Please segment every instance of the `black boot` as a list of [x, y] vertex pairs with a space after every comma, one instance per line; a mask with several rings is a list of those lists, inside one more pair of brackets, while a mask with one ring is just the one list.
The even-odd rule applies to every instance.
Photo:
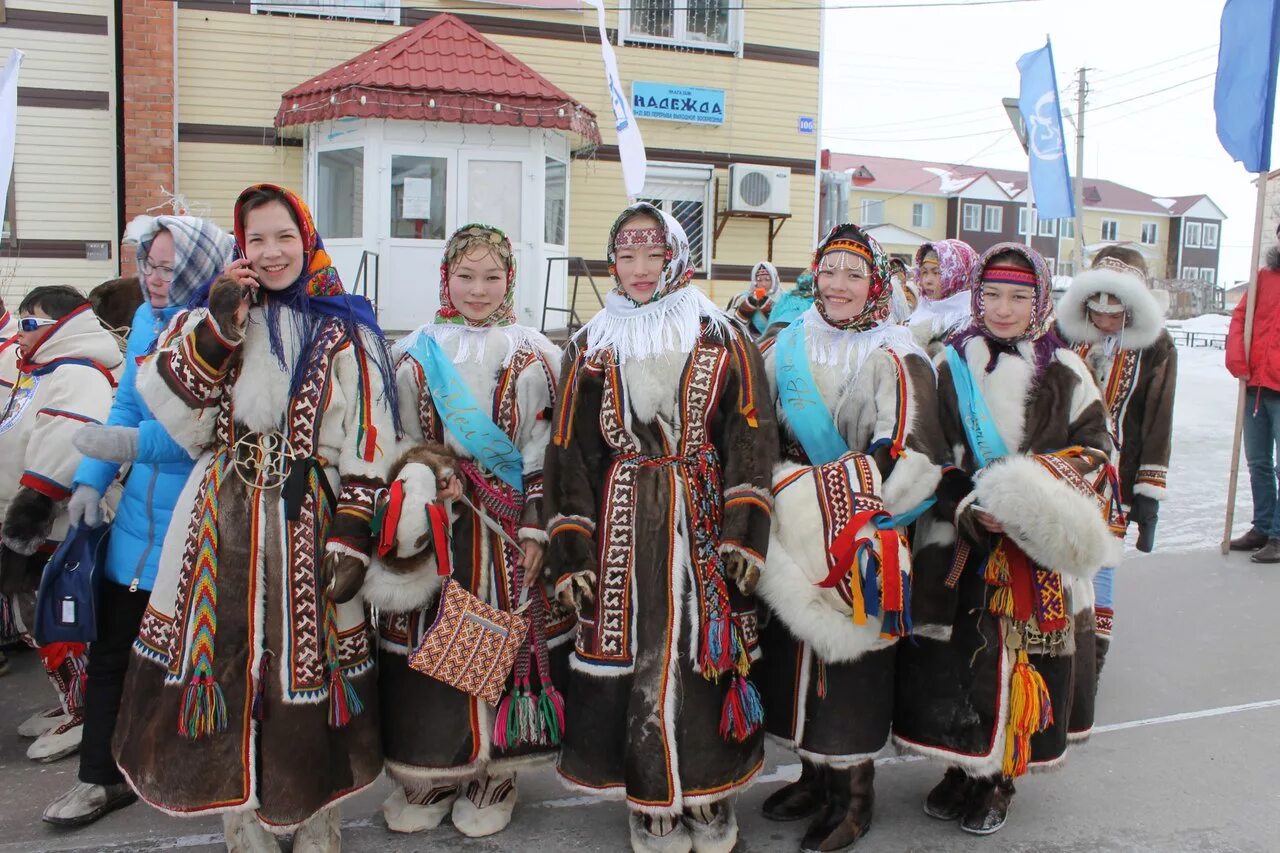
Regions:
[[1280, 539], [1276, 538], [1270, 538], [1263, 547], [1252, 554], [1250, 558], [1253, 562], [1258, 563], [1269, 564], [1280, 563]]
[[1110, 644], [1110, 638], [1099, 635], [1095, 637], [1095, 671], [1096, 677], [1100, 679], [1100, 675], [1103, 668]]
[[829, 791], [827, 803], [806, 833], [801, 843], [801, 853], [828, 853], [847, 849], [868, 832], [871, 825], [874, 802], [874, 763], [869, 760], [847, 769], [828, 769]]
[[968, 833], [979, 835], [990, 835], [1001, 829], [1006, 821], [1009, 807], [1015, 791], [1012, 780], [997, 776], [974, 780], [971, 788], [969, 801], [961, 821], [961, 828]]
[[958, 768], [948, 768], [942, 781], [935, 786], [927, 797], [924, 806], [925, 813], [933, 818], [947, 821], [954, 820], [962, 816], [965, 810], [971, 785], [971, 781], [964, 771]]
[[762, 812], [765, 818], [775, 821], [794, 821], [812, 816], [820, 810], [826, 801], [826, 782], [827, 768], [802, 759], [802, 774], [796, 782], [790, 783], [771, 794], [763, 803]]
[[1230, 550], [1237, 551], [1255, 551], [1265, 546], [1268, 542], [1268, 537], [1256, 528], [1251, 527], [1247, 532], [1236, 538], [1231, 540], [1229, 544]]

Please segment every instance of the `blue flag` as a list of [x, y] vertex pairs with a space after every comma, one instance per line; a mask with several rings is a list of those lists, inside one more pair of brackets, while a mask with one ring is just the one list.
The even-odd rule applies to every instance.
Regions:
[[1235, 160], [1241, 161], [1250, 173], [1269, 172], [1278, 57], [1280, 46], [1280, 0], [1227, 0], [1221, 19], [1219, 56], [1215, 86], [1214, 105], [1218, 138], [1225, 149]]
[[1026, 130], [1029, 155], [1029, 176], [1039, 220], [1071, 218], [1075, 215], [1072, 187], [1065, 148], [1062, 119], [1050, 42], [1046, 41], [1046, 46], [1020, 56], [1017, 65], [1021, 76], [1019, 108]]

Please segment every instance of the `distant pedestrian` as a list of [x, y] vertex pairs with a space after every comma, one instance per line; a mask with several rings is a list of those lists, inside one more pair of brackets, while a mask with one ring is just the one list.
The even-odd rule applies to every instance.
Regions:
[[1243, 430], [1244, 449], [1249, 470], [1253, 504], [1253, 517], [1251, 529], [1230, 542], [1231, 550], [1255, 551], [1250, 559], [1259, 563], [1280, 563], [1280, 504], [1275, 463], [1276, 446], [1280, 439], [1280, 231], [1277, 227], [1278, 243], [1268, 250], [1265, 267], [1258, 272], [1256, 303], [1249, 356], [1245, 356], [1244, 324], [1247, 300], [1241, 300], [1233, 314], [1227, 340], [1226, 367], [1234, 377], [1246, 380], [1248, 404]]
[[779, 275], [773, 264], [767, 261], [761, 261], [753, 267], [751, 286], [732, 298], [726, 310], [729, 316], [738, 322], [753, 340], [758, 339], [763, 336], [770, 324], [771, 311], [782, 293]]

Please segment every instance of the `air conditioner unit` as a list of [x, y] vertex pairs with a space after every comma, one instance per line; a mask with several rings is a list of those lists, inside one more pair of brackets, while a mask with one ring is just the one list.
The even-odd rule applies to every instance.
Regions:
[[787, 168], [740, 163], [729, 165], [729, 184], [728, 211], [786, 215], [790, 215], [790, 185], [791, 169]]

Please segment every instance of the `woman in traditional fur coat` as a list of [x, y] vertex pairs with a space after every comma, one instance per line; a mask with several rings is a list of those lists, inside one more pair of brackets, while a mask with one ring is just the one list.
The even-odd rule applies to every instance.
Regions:
[[779, 274], [773, 264], [767, 261], [762, 261], [753, 266], [751, 287], [733, 297], [727, 307], [726, 312], [730, 317], [740, 323], [751, 339], [758, 340], [763, 336], [770, 324], [771, 311], [782, 294]]
[[918, 344], [927, 350], [931, 357], [942, 351], [945, 339], [958, 327], [967, 325], [970, 319], [969, 287], [972, 270], [978, 259], [977, 253], [966, 243], [956, 238], [922, 244], [916, 252], [915, 261], [916, 283], [921, 293], [918, 303], [907, 322]]
[[276, 844], [268, 833], [296, 832], [293, 850], [336, 851], [340, 844], [339, 814], [334, 804], [371, 784], [382, 770], [374, 666], [362, 601], [353, 597], [369, 559], [374, 494], [385, 486], [395, 436], [394, 379], [390, 357], [367, 300], [345, 294], [304, 203], [290, 191], [266, 183], [245, 189], [235, 204], [235, 242], [243, 255], [198, 301], [204, 306], [176, 315], [154, 356], [139, 368], [137, 390], [158, 421], [197, 461], [182, 495], [163, 547], [155, 585], [134, 649], [115, 737], [115, 755], [127, 779], [144, 801], [172, 815], [222, 813], [230, 850], [256, 850]]
[[[448, 496], [449, 487], [460, 493], [522, 546], [516, 550], [461, 503], [452, 530], [452, 580], [498, 609], [514, 612], [528, 595], [531, 632], [503, 701], [495, 708], [456, 688], [408, 668], [408, 658], [437, 617], [440, 583], [431, 548], [409, 563], [395, 558], [428, 533], [421, 504], [403, 511], [396, 554], [386, 563], [376, 562], [364, 587], [365, 598], [380, 611], [377, 636], [384, 655], [380, 675], [383, 738], [387, 770], [400, 786], [382, 807], [390, 828], [403, 833], [433, 828], [450, 812], [456, 829], [473, 838], [493, 834], [508, 826], [517, 797], [515, 768], [554, 760], [563, 731], [563, 701], [555, 683], [565, 680], [573, 612], [556, 603], [553, 607], [541, 582], [546, 535], [542, 513], [542, 471], [561, 353], [557, 347], [536, 330], [517, 324], [514, 306], [516, 273], [511, 241], [497, 228], [475, 224], [462, 227], [448, 241], [441, 269], [440, 307], [434, 323], [422, 327], [397, 345], [404, 354], [397, 367], [401, 418], [409, 444], [442, 443], [455, 453], [456, 483], [440, 482], [419, 464], [416, 477], [428, 479], [417, 491]], [[515, 722], [536, 718], [538, 727], [523, 731]]]
[[[1171, 449], [1173, 409], [1178, 358], [1173, 340], [1164, 327], [1164, 306], [1147, 284], [1146, 266], [1139, 252], [1121, 247], [1106, 247], [1096, 258], [1092, 269], [1078, 275], [1060, 301], [1057, 312], [1060, 332], [1086, 362], [1102, 391], [1119, 451], [1118, 471], [1121, 496], [1129, 521], [1138, 524], [1138, 549], [1149, 552], [1153, 549], [1159, 504], [1167, 495], [1166, 480]], [[1104, 567], [1094, 579], [1097, 644], [1097, 670], [1099, 675], [1109, 646], [1113, 619], [1113, 566]], [[1073, 724], [1072, 735], [1088, 733]]]
[[546, 465], [551, 564], [568, 573], [557, 586], [571, 592], [580, 620], [571, 674], [565, 739], [558, 771], [566, 782], [581, 791], [627, 799], [634, 851], [728, 851], [737, 839], [737, 823], [725, 798], [748, 782], [763, 763], [759, 696], [747, 677], [756, 639], [752, 593], [766, 554], [771, 509], [770, 472], [777, 453], [777, 434], [759, 353], [723, 312], [693, 286], [688, 240], [678, 221], [643, 202], [626, 209], [611, 229], [608, 253], [615, 288], [602, 311], [569, 343]]
[[[771, 611], [761, 635], [765, 664], [760, 674], [768, 732], [801, 756], [802, 778], [774, 792], [764, 803], [764, 816], [781, 822], [816, 816], [800, 845], [803, 852], [845, 850], [871, 827], [875, 755], [888, 743], [892, 719], [895, 643], [909, 633], [910, 563], [905, 539], [896, 526], [909, 524], [912, 512], [931, 499], [940, 476], [941, 442], [932, 366], [907, 329], [891, 321], [891, 285], [884, 253], [876, 241], [855, 225], [839, 225], [821, 243], [813, 260], [818, 294], [813, 307], [771, 341], [764, 357], [781, 429], [783, 461], [774, 474], [775, 522], [767, 562], [757, 591]], [[870, 547], [860, 555], [854, 536], [867, 538]], [[832, 556], [843, 571], [831, 575]]]
[[[949, 764], [944, 780], [929, 794], [924, 810], [935, 818], [960, 821], [965, 831], [988, 835], [1003, 826], [1013, 794], [1013, 779], [1030, 769], [1058, 764], [1066, 748], [1078, 643], [1092, 656], [1092, 574], [1115, 559], [1119, 545], [1112, 526], [1110, 438], [1104, 404], [1087, 366], [1054, 333], [1050, 278], [1044, 259], [1024, 245], [1007, 243], [990, 248], [974, 271], [971, 325], [951, 338], [939, 365], [938, 398], [946, 446], [954, 449], [954, 470], [944, 475], [933, 512], [938, 523], [954, 519], [960, 529], [949, 578], [930, 573], [928, 582], [951, 592], [951, 632], [946, 641], [918, 637], [916, 644], [899, 644], [895, 739], [903, 747]], [[917, 582], [913, 593], [943, 600], [946, 594]]]

